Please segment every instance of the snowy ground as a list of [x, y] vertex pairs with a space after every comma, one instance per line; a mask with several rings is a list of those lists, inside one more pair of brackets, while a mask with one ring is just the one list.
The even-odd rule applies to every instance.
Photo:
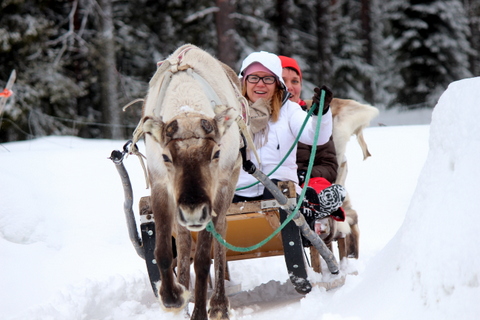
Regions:
[[[242, 305], [242, 301], [232, 299], [236, 319], [311, 319], [332, 320], [479, 319], [480, 310], [480, 249], [476, 227], [480, 222], [480, 168], [480, 115], [478, 111], [480, 77], [453, 83], [442, 97], [434, 111], [431, 125], [372, 127], [365, 130], [365, 135], [372, 157], [365, 161], [354, 138], [348, 145], [349, 174], [347, 184], [354, 207], [359, 213], [361, 235], [360, 258], [341, 265], [344, 270], [356, 270], [359, 274], [348, 276], [344, 286], [332, 291], [316, 288], [305, 297], [292, 297], [282, 257], [246, 260], [229, 263], [233, 281], [241, 282], [243, 290], [252, 290], [264, 303]], [[122, 148], [123, 141], [85, 140], [72, 137], [50, 137], [0, 145], [0, 319], [182, 319], [181, 315], [170, 314], [161, 310], [150, 288], [144, 263], [136, 254], [129, 240], [123, 213], [123, 193], [120, 180], [113, 164], [107, 158], [112, 150]], [[125, 161], [135, 189], [135, 201], [147, 193], [138, 159], [131, 157]]]

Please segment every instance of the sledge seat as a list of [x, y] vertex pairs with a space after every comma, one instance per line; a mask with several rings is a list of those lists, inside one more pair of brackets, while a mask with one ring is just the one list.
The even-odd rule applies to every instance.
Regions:
[[[227, 228], [225, 240], [231, 245], [244, 248], [258, 244], [271, 235], [280, 225], [280, 205], [275, 199], [232, 203], [227, 212]], [[155, 232], [153, 216], [150, 204], [150, 195], [140, 198], [140, 216], [142, 235], [147, 265], [152, 285], [160, 279], [154, 256], [155, 240]], [[226, 251], [226, 262], [231, 261], [274, 256], [285, 255], [284, 246], [281, 235], [284, 230], [274, 236], [269, 241], [259, 248], [245, 252], [240, 252], [228, 249]], [[289, 258], [285, 257], [288, 270], [291, 267], [305, 270], [303, 251], [301, 246], [289, 249]], [[280, 181], [278, 186], [292, 204], [296, 204], [297, 198], [294, 182], [284, 182]], [[317, 273], [320, 267], [319, 254], [315, 249], [316, 259], [312, 258], [312, 266]], [[191, 232], [193, 243], [192, 241], [191, 262], [195, 253], [195, 245], [199, 232]], [[172, 235], [172, 243], [174, 250], [174, 257], [176, 257], [175, 239], [176, 235], [175, 230]], [[226, 280], [230, 279], [227, 263], [226, 270]], [[300, 285], [299, 292], [305, 290]], [[291, 280], [294, 284], [299, 281]], [[289, 246], [293, 246], [288, 239]], [[213, 258], [213, 245], [212, 247], [212, 260]], [[306, 272], [303, 278], [307, 277]]]
[[[249, 247], [257, 244], [265, 239], [273, 233], [280, 225], [280, 220], [279, 205], [275, 199], [266, 200], [232, 203], [227, 212], [227, 224], [226, 241], [231, 244], [238, 247]], [[227, 249], [226, 254], [227, 261], [229, 261], [283, 255], [284, 253], [281, 234], [280, 232], [269, 241], [258, 249], [246, 252], [239, 252]], [[153, 231], [153, 215], [150, 205], [150, 196], [145, 196], [140, 199], [140, 213], [142, 225], [152, 223], [150, 227], [150, 237], [154, 237], [151, 231]], [[296, 201], [296, 196], [295, 187], [293, 182], [279, 182], [279, 187], [287, 197], [292, 201]], [[191, 232], [194, 243], [196, 243], [198, 234], [197, 232]], [[192, 258], [194, 253], [194, 244], [192, 247]], [[213, 247], [212, 249], [212, 259], [213, 257]], [[172, 236], [176, 237], [175, 232]]]
[[[280, 217], [279, 208], [280, 206], [276, 200], [272, 199], [270, 200], [263, 200], [233, 203], [230, 206], [227, 212], [227, 224], [226, 241], [232, 245], [243, 248], [252, 246], [259, 243], [271, 235], [280, 225]], [[227, 261], [232, 261], [246, 259], [284, 255], [281, 233], [278, 233], [269, 241], [258, 249], [246, 252], [239, 252], [227, 249], [226, 254]], [[296, 202], [295, 184], [289, 180], [288, 182], [279, 182], [278, 186], [288, 198]], [[192, 235], [196, 242], [197, 235], [194, 231]]]

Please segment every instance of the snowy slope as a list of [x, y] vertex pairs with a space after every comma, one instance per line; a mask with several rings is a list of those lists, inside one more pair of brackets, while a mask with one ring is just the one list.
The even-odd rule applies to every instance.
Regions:
[[[363, 162], [361, 151], [353, 138], [348, 146], [349, 173], [347, 184], [354, 207], [359, 213], [361, 235], [360, 258], [342, 265], [342, 269], [357, 270], [359, 274], [349, 276], [344, 287], [329, 292], [316, 288], [305, 297], [292, 295], [282, 257], [246, 260], [229, 263], [234, 282], [241, 282], [243, 290], [252, 290], [263, 303], [244, 305], [239, 299], [232, 301], [234, 316], [238, 319], [320, 319], [324, 320], [391, 319], [479, 319], [480, 310], [480, 248], [475, 227], [480, 224], [480, 198], [476, 194], [480, 188], [480, 170], [477, 163], [480, 158], [480, 114], [477, 109], [480, 98], [480, 77], [453, 83], [441, 98], [434, 111], [431, 125], [372, 127], [365, 130], [365, 135], [372, 157]], [[129, 240], [123, 213], [123, 190], [115, 167], [107, 158], [112, 150], [121, 148], [124, 141], [88, 140], [71, 137], [49, 137], [36, 140], [2, 144], [0, 153], [0, 319], [183, 319], [182, 315], [174, 315], [161, 310], [150, 288], [144, 263], [136, 254]], [[134, 186], [136, 200], [147, 193], [141, 168], [136, 158], [130, 157], [125, 162]]]

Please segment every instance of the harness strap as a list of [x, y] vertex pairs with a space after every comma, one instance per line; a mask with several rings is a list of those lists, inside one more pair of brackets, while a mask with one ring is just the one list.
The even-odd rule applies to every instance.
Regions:
[[[179, 66], [184, 56], [194, 46], [189, 46], [180, 52], [176, 59], [173, 58], [164, 60], [157, 63], [157, 70], [149, 83], [150, 86], [157, 81], [161, 81], [160, 86], [159, 98], [156, 103], [162, 104], [161, 103], [174, 73], [188, 69], [191, 67], [187, 65], [183, 66]], [[129, 147], [129, 154], [134, 154], [139, 158], [144, 174], [146, 182], [146, 188], [149, 188], [148, 172], [144, 162], [145, 156], [141, 154], [136, 146], [136, 144], [144, 134], [143, 127], [143, 117], [137, 125], [133, 133], [132, 142]], [[153, 110], [160, 110], [159, 105]]]
[[256, 148], [249, 130], [248, 131], [247, 125], [242, 117], [242, 116], [239, 115], [236, 119], [236, 121], [238, 125], [243, 139], [244, 145], [243, 147], [247, 146], [253, 151], [258, 163], [261, 164], [260, 158], [257, 152]]
[[200, 83], [203, 89], [203, 90], [210, 99], [213, 107], [220, 105], [222, 105], [222, 103], [218, 95], [208, 82], [199, 74], [192, 69], [194, 68], [189, 67], [186, 71], [188, 75], [192, 77]]
[[[161, 61], [157, 63], [157, 70], [150, 82], [150, 86], [160, 80], [160, 89], [156, 103], [155, 112], [159, 115], [164, 97], [174, 74], [184, 71], [198, 82], [199, 82], [207, 96], [210, 100], [213, 108], [222, 106], [222, 101], [216, 92], [208, 82], [188, 64], [181, 65], [183, 59], [186, 53], [195, 47], [190, 45], [186, 47], [175, 57]], [[258, 163], [261, 163], [256, 149], [253, 140], [247, 127], [249, 119], [248, 103], [230, 77], [226, 75], [229, 80], [239, 102], [241, 107], [241, 113], [235, 119], [241, 133], [245, 138], [246, 144], [253, 151]], [[144, 134], [143, 127], [143, 119], [140, 120], [133, 134], [132, 143], [129, 147], [129, 153], [137, 155], [139, 157], [147, 182], [147, 188], [149, 187], [148, 174], [144, 162], [145, 156], [139, 152], [135, 145]]]

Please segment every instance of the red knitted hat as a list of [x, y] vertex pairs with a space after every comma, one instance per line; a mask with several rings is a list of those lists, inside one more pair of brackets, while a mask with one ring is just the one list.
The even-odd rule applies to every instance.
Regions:
[[297, 71], [300, 77], [301, 80], [302, 78], [302, 73], [300, 68], [296, 60], [292, 58], [285, 56], [279, 56], [280, 60], [281, 60], [282, 68], [286, 68], [288, 67], [292, 68]]

